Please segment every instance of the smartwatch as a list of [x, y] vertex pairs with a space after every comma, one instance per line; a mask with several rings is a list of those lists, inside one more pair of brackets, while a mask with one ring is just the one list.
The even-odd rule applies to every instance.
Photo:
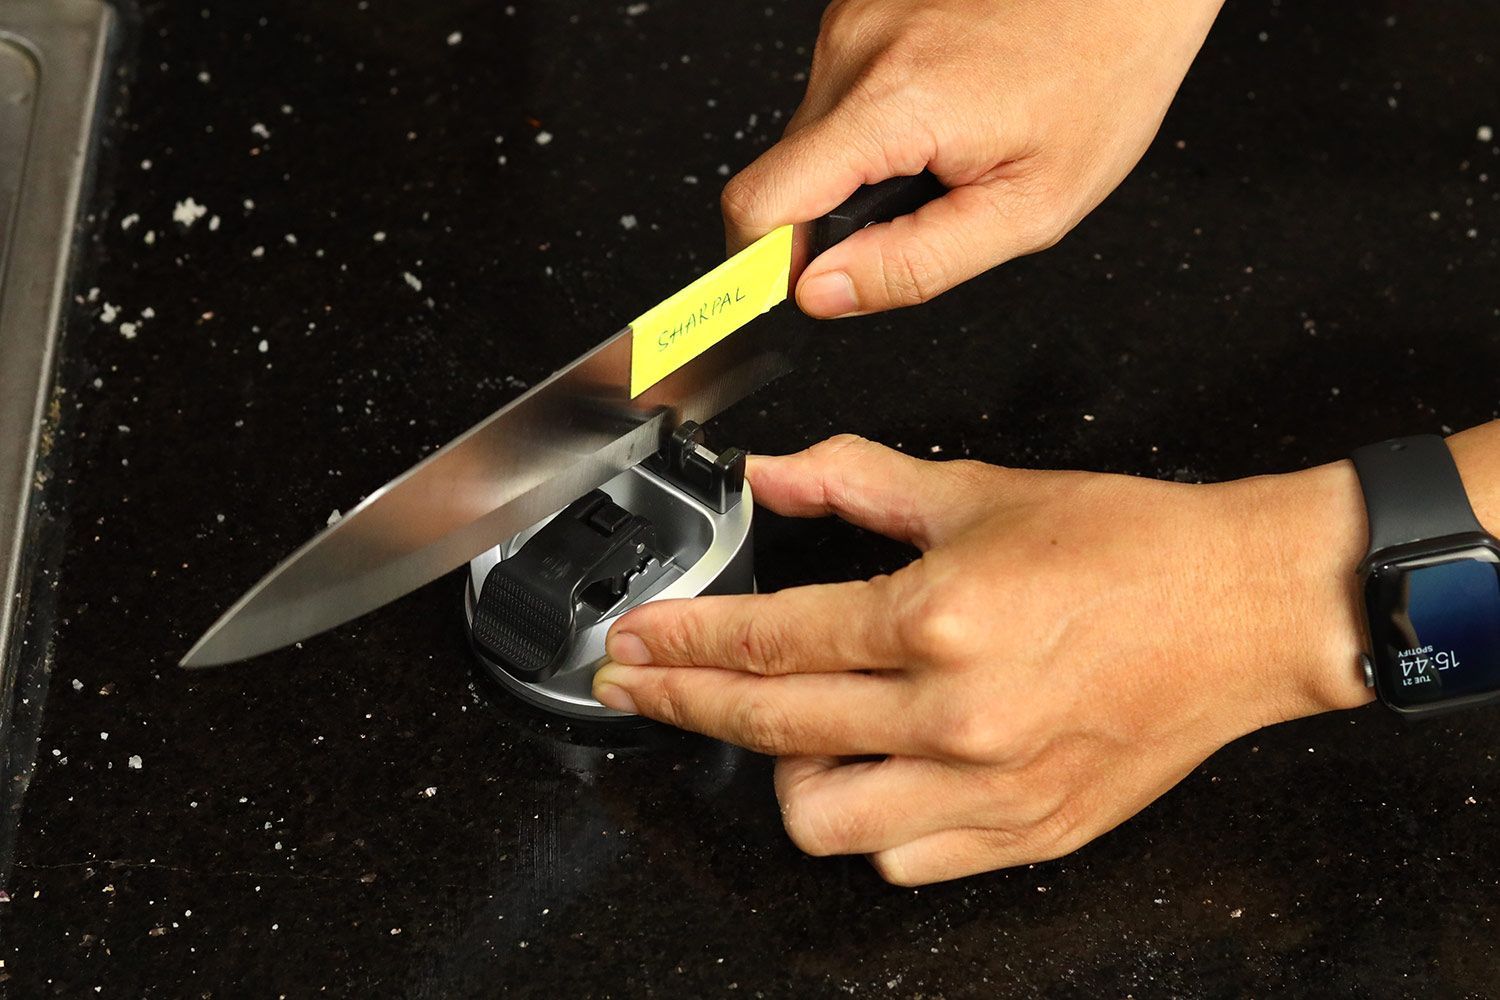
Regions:
[[1394, 439], [1357, 449], [1351, 457], [1361, 485], [1368, 517], [1370, 545], [1359, 569], [1370, 649], [1362, 661], [1366, 685], [1374, 688], [1382, 702], [1401, 715], [1413, 719], [1500, 700], [1500, 542], [1484, 530], [1475, 517], [1453, 458], [1441, 436], [1427, 435]]

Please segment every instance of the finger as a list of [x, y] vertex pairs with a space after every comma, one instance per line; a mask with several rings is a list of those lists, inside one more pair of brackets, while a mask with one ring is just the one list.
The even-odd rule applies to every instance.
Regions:
[[870, 581], [802, 586], [768, 594], [711, 596], [650, 602], [622, 616], [609, 630], [605, 650], [614, 662], [639, 665], [712, 667], [763, 675], [896, 669], [910, 664], [898, 623], [899, 591], [905, 584], [894, 577], [880, 577]]
[[918, 886], [1049, 859], [1066, 852], [1048, 853], [1029, 846], [1020, 838], [1001, 832], [984, 829], [961, 829], [937, 832], [899, 846], [870, 854], [869, 859], [884, 880], [897, 886]]
[[798, 280], [796, 300], [805, 313], [820, 318], [859, 315], [922, 303], [1003, 262], [1053, 245], [1063, 229], [1040, 217], [1032, 199], [1019, 195], [1012, 181], [1001, 178], [955, 188], [909, 215], [859, 231], [812, 261]]
[[620, 711], [628, 711], [770, 755], [863, 755], [908, 751], [918, 737], [906, 706], [911, 697], [904, 680], [885, 676], [850, 674], [797, 675], [771, 678], [705, 667], [641, 667], [607, 663], [594, 677], [593, 694], [602, 704]]
[[892, 117], [861, 111], [862, 106], [845, 100], [785, 136], [727, 183], [721, 198], [728, 251], [733, 254], [779, 226], [816, 220], [844, 202], [857, 188], [896, 176], [919, 174], [931, 159], [930, 143], [925, 139], [906, 140], [891, 130]]
[[757, 503], [777, 513], [797, 517], [837, 516], [846, 521], [926, 550], [962, 525], [964, 513], [973, 508], [974, 484], [967, 465], [923, 461], [853, 435], [839, 435], [793, 455], [781, 457], [752, 456], [746, 471]]
[[776, 786], [787, 831], [797, 846], [810, 855], [865, 854], [893, 848], [941, 831], [980, 824], [994, 808], [983, 783], [964, 770], [921, 758], [896, 756], [881, 760], [850, 763], [829, 762], [824, 758], [800, 758], [784, 766], [778, 763]]

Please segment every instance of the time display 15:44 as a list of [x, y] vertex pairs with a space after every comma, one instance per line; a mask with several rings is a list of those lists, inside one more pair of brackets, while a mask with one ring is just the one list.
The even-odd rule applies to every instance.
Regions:
[[1437, 672], [1455, 669], [1461, 665], [1456, 650], [1451, 649], [1436, 651], [1431, 645], [1413, 649], [1401, 650], [1397, 663], [1401, 671], [1401, 686], [1412, 686], [1437, 682]]

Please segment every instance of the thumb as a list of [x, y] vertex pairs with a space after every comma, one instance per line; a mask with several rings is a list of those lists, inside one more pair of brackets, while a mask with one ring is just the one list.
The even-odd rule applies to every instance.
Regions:
[[908, 216], [862, 230], [813, 260], [802, 275], [795, 290], [798, 304], [808, 315], [821, 318], [859, 315], [923, 303], [957, 285], [1005, 261], [1055, 244], [1064, 229], [1037, 218], [1033, 201], [1016, 191], [1013, 180], [997, 179], [955, 188]]
[[813, 121], [790, 132], [727, 183], [721, 198], [727, 248], [732, 255], [781, 225], [805, 223], [825, 215], [844, 202], [859, 187], [899, 175], [915, 175], [925, 168], [930, 158], [925, 147], [889, 132], [881, 118], [871, 123], [868, 115], [842, 104]]
[[837, 516], [848, 522], [927, 550], [963, 526], [972, 515], [976, 487], [973, 476], [967, 473], [973, 463], [923, 461], [854, 435], [839, 435], [785, 458], [752, 456], [746, 469], [757, 504], [777, 513], [797, 517]]

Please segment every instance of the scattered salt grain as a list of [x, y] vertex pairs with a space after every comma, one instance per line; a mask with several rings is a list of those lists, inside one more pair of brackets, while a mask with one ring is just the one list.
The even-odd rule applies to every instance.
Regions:
[[250, 130], [253, 134], [262, 139], [269, 139], [271, 134], [268, 128], [263, 123], [257, 123], [252, 126]]
[[143, 758], [139, 755], [132, 755], [127, 759], [127, 764], [130, 769], [141, 770], [143, 765]]
[[220, 227], [221, 221], [219, 215], [214, 215], [209, 219], [208, 227], [210, 231], [217, 231]]
[[114, 323], [119, 313], [118, 307], [106, 301], [101, 308], [100, 317], [101, 322], [108, 324]]
[[462, 31], [454, 31], [448, 35], [446, 41], [449, 46], [457, 46], [461, 44], [463, 39]]
[[100, 737], [101, 741], [107, 741], [109, 737], [109, 732], [101, 732]]
[[71, 685], [74, 691], [83, 691], [83, 684], [80, 679], [76, 678], [72, 680]]
[[426, 798], [433, 798], [437, 793], [437, 788], [434, 786], [429, 786], [422, 791], [422, 796]]
[[268, 353], [269, 347], [268, 340], [263, 339], [258, 342], [257, 348], [260, 353]]
[[641, 2], [628, 5], [625, 9], [626, 14], [633, 17], [638, 16], [647, 12], [650, 6], [647, 3]]
[[1488, 125], [1482, 125], [1477, 128], [1476, 133], [1476, 139], [1481, 142], [1489, 142], [1493, 140], [1494, 136], [1494, 132], [1492, 127]]
[[378, 243], [386, 241], [387, 235], [384, 231], [378, 231], [372, 235], [373, 241]]
[[173, 220], [185, 227], [190, 227], [207, 213], [207, 208], [196, 202], [194, 198], [190, 197], [176, 203], [173, 213]]
[[341, 520], [342, 516], [341, 511], [337, 509], [334, 509], [327, 518], [326, 525], [332, 525]]
[[420, 292], [423, 287], [422, 281], [410, 272], [403, 272], [403, 280], [414, 290]]
[[637, 228], [638, 224], [637, 217], [632, 214], [621, 215], [619, 220], [621, 227], [628, 231]]
[[538, 132], [535, 137], [536, 144], [543, 146], [547, 145], [552, 141], [553, 137], [550, 132], [544, 130]]
[[124, 338], [128, 340], [133, 340], [137, 336], [138, 330], [138, 324], [131, 322], [122, 322], [119, 327], [119, 331]]
[[133, 226], [140, 222], [140, 218], [139, 214], [132, 213], [121, 220], [121, 227], [122, 231], [127, 231]]

